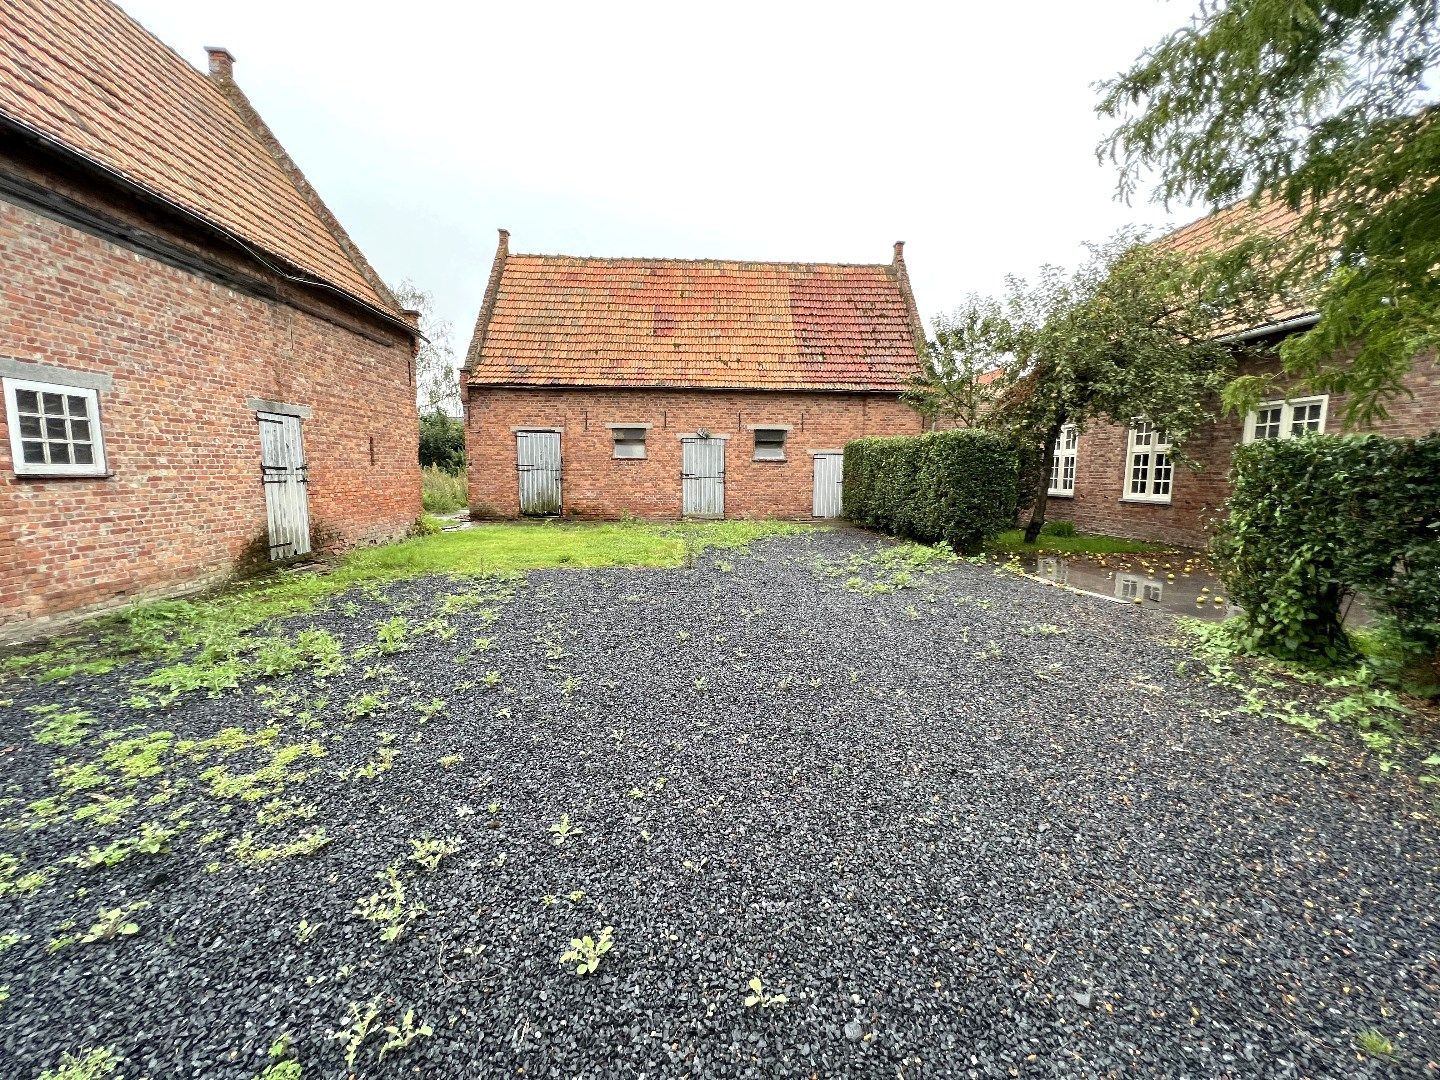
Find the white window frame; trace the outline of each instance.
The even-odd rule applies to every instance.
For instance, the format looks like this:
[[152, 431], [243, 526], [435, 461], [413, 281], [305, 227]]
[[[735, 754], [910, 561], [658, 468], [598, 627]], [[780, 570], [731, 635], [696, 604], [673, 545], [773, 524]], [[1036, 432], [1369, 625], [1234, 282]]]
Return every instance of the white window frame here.
[[[612, 460], [644, 460], [648, 458], [648, 432], [651, 426], [647, 423], [626, 424], [622, 423], [613, 423], [606, 426], [611, 430], [612, 442]], [[638, 446], [640, 452], [636, 454], [621, 454], [621, 445]]]
[[1243, 436], [1243, 443], [1247, 444], [1257, 441], [1268, 441], [1268, 439], [1257, 439], [1256, 433], [1259, 426], [1259, 415], [1262, 410], [1278, 409], [1280, 414], [1278, 439], [1298, 438], [1293, 429], [1296, 408], [1318, 404], [1320, 408], [1318, 426], [1314, 431], [1308, 431], [1304, 434], [1324, 434], [1328, 414], [1328, 394], [1309, 397], [1262, 402], [1247, 414]]
[[[3, 390], [14, 474], [18, 476], [55, 477], [95, 477], [109, 474], [103, 438], [99, 396], [98, 389], [62, 383], [37, 381], [6, 376], [0, 382]], [[18, 391], [30, 391], [82, 398], [87, 401], [86, 416], [90, 429], [93, 461], [88, 464], [63, 464], [33, 463], [24, 461], [18, 401]]]
[[[1168, 504], [1172, 501], [1175, 473], [1171, 442], [1147, 420], [1141, 417], [1134, 419], [1127, 433], [1123, 501]], [[1136, 490], [1138, 458], [1146, 458], [1143, 490]], [[1165, 492], [1157, 493], [1154, 489], [1159, 482], [1155, 473], [1162, 468], [1166, 471]], [[1164, 459], [1163, 466], [1157, 459]]]
[[[1066, 424], [1061, 429], [1052, 458], [1048, 494], [1052, 496], [1074, 497], [1078, 468], [1078, 431], [1074, 424]], [[1067, 464], [1069, 486], [1065, 485]]]
[[[774, 426], [756, 425], [752, 428], [753, 442], [753, 461], [782, 462], [787, 460], [786, 448], [789, 436], [789, 426]], [[779, 451], [762, 453], [761, 434], [769, 436], [779, 435], [778, 445], [773, 437], [766, 440], [766, 449]]]

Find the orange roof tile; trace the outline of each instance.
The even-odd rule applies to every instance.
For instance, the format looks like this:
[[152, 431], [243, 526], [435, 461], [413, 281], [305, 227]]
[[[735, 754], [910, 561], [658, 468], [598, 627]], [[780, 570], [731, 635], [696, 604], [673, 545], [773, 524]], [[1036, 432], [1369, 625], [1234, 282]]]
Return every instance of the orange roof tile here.
[[107, 0], [0, 0], [0, 113], [191, 212], [368, 305], [396, 315], [395, 300], [337, 226], [298, 175], [292, 175], [244, 118], [222, 89]]
[[469, 385], [610, 386], [900, 392], [918, 370], [917, 321], [902, 258], [889, 265], [794, 264], [706, 260], [614, 259], [508, 254], [504, 237], [466, 364]]
[[[1266, 198], [1255, 206], [1246, 199], [1230, 205], [1166, 234], [1155, 241], [1157, 247], [1189, 255], [1209, 253], [1221, 254], [1233, 248], [1243, 240], [1257, 235], [1274, 237], [1295, 231], [1301, 217], [1282, 201]], [[1314, 308], [1298, 301], [1276, 298], [1265, 313], [1265, 326], [1314, 313]], [[1259, 327], [1226, 327], [1227, 332], [1255, 329]]]

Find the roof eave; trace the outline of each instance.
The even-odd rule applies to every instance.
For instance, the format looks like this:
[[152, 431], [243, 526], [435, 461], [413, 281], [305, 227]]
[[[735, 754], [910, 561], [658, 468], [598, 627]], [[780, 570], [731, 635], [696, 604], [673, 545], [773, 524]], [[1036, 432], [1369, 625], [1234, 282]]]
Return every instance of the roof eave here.
[[421, 336], [417, 330], [402, 319], [345, 288], [311, 274], [285, 257], [238, 235], [220, 223], [176, 201], [94, 157], [54, 137], [19, 118], [0, 110], [0, 126], [8, 125], [47, 150], [101, 175], [121, 189], [135, 196], [159, 205], [236, 246], [265, 268], [292, 283], [333, 293], [395, 328], [402, 330], [414, 340]]

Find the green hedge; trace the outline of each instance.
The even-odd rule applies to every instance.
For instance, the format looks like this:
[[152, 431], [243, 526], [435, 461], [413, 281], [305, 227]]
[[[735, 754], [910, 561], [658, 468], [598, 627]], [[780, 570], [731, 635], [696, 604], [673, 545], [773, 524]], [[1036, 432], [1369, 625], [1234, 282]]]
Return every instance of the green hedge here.
[[1347, 600], [1362, 592], [1413, 659], [1433, 662], [1440, 643], [1440, 435], [1414, 440], [1369, 436], [1321, 437], [1261, 442], [1238, 448], [1234, 455], [1231, 494], [1213, 545], [1222, 577], [1231, 598], [1243, 607], [1241, 645], [1280, 657], [1344, 659], [1352, 650], [1341, 624]]
[[1013, 526], [1016, 508], [1018, 463], [1016, 449], [1007, 439], [984, 431], [959, 430], [910, 436], [861, 438], [846, 445], [844, 462], [843, 513], [853, 523], [927, 543], [948, 542], [958, 551], [976, 550], [985, 539]]

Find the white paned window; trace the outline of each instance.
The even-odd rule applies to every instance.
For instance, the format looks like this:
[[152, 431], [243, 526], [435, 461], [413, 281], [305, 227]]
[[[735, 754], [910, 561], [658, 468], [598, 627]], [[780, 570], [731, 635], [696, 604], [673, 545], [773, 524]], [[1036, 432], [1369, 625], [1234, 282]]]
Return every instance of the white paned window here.
[[754, 432], [754, 460], [786, 460], [785, 447], [787, 432], [784, 428], [757, 428]]
[[647, 457], [646, 448], [646, 439], [647, 431], [645, 427], [623, 427], [617, 426], [612, 428], [613, 444], [613, 457], [619, 459], [643, 459]]
[[1053, 495], [1073, 495], [1075, 488], [1077, 455], [1078, 449], [1078, 433], [1074, 425], [1067, 424], [1063, 427], [1057, 440], [1052, 460], [1048, 494]]
[[1170, 503], [1174, 469], [1170, 443], [1166, 434], [1156, 430], [1147, 420], [1137, 419], [1130, 428], [1128, 443], [1125, 497], [1130, 500], [1164, 503]]
[[51, 476], [104, 476], [107, 471], [100, 425], [98, 393], [93, 389], [5, 378], [3, 385], [14, 472], [18, 475]]
[[1285, 402], [1271, 402], [1262, 404], [1247, 416], [1243, 439], [1245, 443], [1323, 433], [1328, 405], [1328, 395]]

